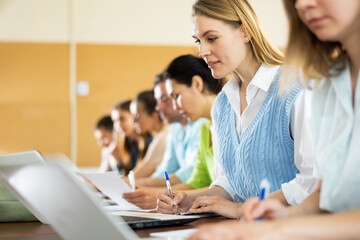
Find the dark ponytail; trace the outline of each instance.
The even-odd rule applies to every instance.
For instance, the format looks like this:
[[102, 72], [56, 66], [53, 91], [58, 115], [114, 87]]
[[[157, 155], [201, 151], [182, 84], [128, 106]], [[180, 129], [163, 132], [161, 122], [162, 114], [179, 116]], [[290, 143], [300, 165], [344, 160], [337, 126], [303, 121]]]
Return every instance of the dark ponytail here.
[[215, 94], [218, 94], [221, 90], [224, 83], [224, 79], [216, 79], [212, 76], [211, 71], [208, 67], [204, 60], [196, 57], [192, 55], [183, 55], [176, 58], [171, 62], [166, 71], [168, 78], [173, 80], [181, 84], [183, 84], [189, 87], [192, 85], [192, 80], [193, 76], [197, 75], [201, 77], [203, 81], [206, 90]]

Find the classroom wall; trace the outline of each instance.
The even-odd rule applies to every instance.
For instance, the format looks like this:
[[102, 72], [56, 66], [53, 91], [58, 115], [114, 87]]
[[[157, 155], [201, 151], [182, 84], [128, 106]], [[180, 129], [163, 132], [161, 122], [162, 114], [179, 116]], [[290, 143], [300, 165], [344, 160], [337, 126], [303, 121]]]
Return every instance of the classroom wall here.
[[[181, 54], [197, 54], [191, 35], [191, 6], [194, 0], [59, 0], [55, 1], [39, 0], [0, 0], [0, 101], [0, 154], [33, 149], [37, 149], [44, 153], [60, 152], [70, 157], [79, 166], [94, 166], [99, 164], [100, 153], [92, 134], [93, 125], [100, 116], [109, 112], [115, 102], [133, 97], [137, 92], [151, 87], [155, 76], [159, 72], [175, 57]], [[286, 22], [280, 0], [252, 0], [261, 20], [276, 45], [283, 47], [286, 42]], [[89, 96], [76, 96], [73, 87], [79, 81], [88, 81], [90, 88]]]
[[[0, 154], [36, 149], [40, 150], [43, 154], [58, 152], [63, 153], [70, 157], [70, 111], [69, 88], [69, 45], [57, 43], [15, 43], [0, 43], [0, 51], [5, 58], [0, 58], [0, 110], [1, 114], [0, 135]], [[183, 54], [194, 54], [196, 49], [189, 46], [150, 46], [103, 44], [84, 44], [78, 43], [76, 49], [77, 80], [88, 81], [90, 88], [89, 96], [76, 96], [77, 103], [76, 114], [77, 128], [76, 132], [77, 138], [77, 166], [93, 166], [99, 164], [100, 153], [93, 136], [93, 126], [99, 117], [109, 113], [115, 102], [133, 97], [140, 91], [151, 88], [155, 77], [174, 57]]]
[[88, 80], [91, 87], [89, 96], [83, 97], [78, 97], [78, 104], [77, 108], [78, 120], [78, 164], [82, 166], [89, 164], [94, 165], [98, 164], [100, 153], [96, 147], [92, 132], [93, 125], [100, 116], [109, 112], [116, 101], [132, 98], [140, 91], [151, 88], [156, 75], [163, 70], [165, 64], [169, 62], [175, 57], [182, 54], [193, 54], [196, 50], [191, 47], [165, 46], [144, 46], [97, 44], [79, 44], [77, 53], [78, 55], [78, 80]]
[[45, 150], [47, 152], [60, 152], [69, 153], [69, 87], [68, 74], [69, 70], [68, 61], [68, 44], [28, 43], [0, 43], [0, 111], [1, 115], [0, 134], [0, 154], [33, 149]]

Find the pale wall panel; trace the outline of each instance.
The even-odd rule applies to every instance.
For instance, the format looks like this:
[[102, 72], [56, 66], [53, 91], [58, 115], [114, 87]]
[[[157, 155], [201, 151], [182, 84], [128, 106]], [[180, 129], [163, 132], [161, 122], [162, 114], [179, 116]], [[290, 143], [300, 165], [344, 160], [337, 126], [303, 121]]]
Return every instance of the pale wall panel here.
[[65, 42], [69, 40], [69, 0], [57, 0], [53, 1], [45, 0], [0, 0], [0, 41], [19, 41], [23, 42], [27, 41], [44, 42]]
[[[74, 41], [88, 43], [100, 43], [154, 45], [183, 45], [190, 46], [194, 44], [191, 35], [192, 26], [191, 7], [195, 0], [58, 0], [54, 1], [42, 0], [0, 0], [0, 41], [15, 41], [68, 42], [70, 38], [70, 24], [74, 30]], [[281, 0], [251, 0], [268, 34], [277, 46], [284, 47], [287, 39], [287, 23]]]
[[288, 25], [286, 15], [283, 7], [282, 0], [251, 0], [252, 3], [265, 30], [275, 45], [281, 48], [285, 47], [287, 43], [288, 29]]
[[192, 45], [193, 41], [191, 35], [191, 7], [194, 1], [192, 0], [114, 0], [79, 0], [74, 2], [74, 26], [77, 41], [82, 42], [112, 43], [150, 45]]

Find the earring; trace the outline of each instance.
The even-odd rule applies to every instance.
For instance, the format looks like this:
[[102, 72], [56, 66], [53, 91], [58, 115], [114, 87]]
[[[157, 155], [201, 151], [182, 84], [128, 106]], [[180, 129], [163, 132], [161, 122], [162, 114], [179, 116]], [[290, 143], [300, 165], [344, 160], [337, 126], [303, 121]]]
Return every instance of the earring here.
[[245, 39], [245, 43], [249, 43], [249, 39]]

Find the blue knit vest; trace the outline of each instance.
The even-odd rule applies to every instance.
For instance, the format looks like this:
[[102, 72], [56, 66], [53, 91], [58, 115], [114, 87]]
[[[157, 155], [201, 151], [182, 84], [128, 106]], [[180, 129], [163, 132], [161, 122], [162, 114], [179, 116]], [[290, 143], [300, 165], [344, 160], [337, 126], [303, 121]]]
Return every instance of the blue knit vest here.
[[219, 147], [219, 157], [225, 174], [231, 186], [240, 198], [239, 202], [244, 202], [248, 197], [259, 196], [260, 190], [259, 186], [262, 179], [267, 178], [271, 184], [270, 193], [281, 188], [281, 184], [288, 182], [294, 178], [299, 171], [294, 164], [294, 143], [290, 134], [290, 119], [291, 109], [296, 97], [302, 88], [296, 84], [292, 88], [290, 92], [280, 98], [278, 91], [280, 72], [279, 70], [268, 94], [256, 115], [249, 125], [243, 132], [240, 137], [237, 133], [236, 126], [236, 116], [223, 90], [217, 97], [214, 102], [212, 110], [212, 118], [216, 131]]

